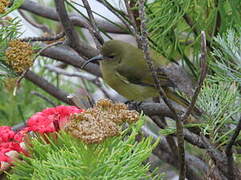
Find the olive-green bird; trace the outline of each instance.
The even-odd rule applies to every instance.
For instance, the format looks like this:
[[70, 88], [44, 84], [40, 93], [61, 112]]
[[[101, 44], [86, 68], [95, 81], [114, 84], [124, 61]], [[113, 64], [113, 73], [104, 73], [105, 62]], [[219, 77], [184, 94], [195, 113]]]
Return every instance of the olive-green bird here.
[[[85, 63], [82, 67], [86, 65], [90, 62], [100, 60], [100, 68], [105, 82], [120, 94], [129, 100], [142, 101], [147, 99], [151, 97], [155, 97], [159, 96], [159, 93], [155, 86], [151, 73], [145, 61], [143, 52], [139, 49], [128, 43], [123, 42], [118, 40], [111, 40], [104, 43], [101, 50], [101, 55], [92, 58]], [[165, 91], [168, 98], [185, 107], [187, 107], [189, 103], [183, 98], [169, 88], [167, 87], [174, 87], [174, 84], [163, 74], [159, 74], [161, 85]], [[154, 63], [156, 67], [163, 65], [163, 64], [157, 56], [152, 56]]]

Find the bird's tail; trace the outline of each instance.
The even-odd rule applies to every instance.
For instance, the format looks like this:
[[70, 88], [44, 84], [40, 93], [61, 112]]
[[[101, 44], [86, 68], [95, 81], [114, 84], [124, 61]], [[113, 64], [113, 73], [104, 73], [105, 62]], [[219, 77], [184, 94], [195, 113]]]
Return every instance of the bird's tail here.
[[[189, 102], [184, 98], [179, 95], [175, 92], [171, 90], [168, 88], [164, 88], [164, 90], [166, 94], [167, 97], [171, 100], [182, 106], [186, 108], [188, 108], [188, 107], [190, 104], [190, 102]], [[200, 116], [202, 114], [200, 110], [196, 107], [194, 107], [193, 110], [194, 115], [196, 115]]]

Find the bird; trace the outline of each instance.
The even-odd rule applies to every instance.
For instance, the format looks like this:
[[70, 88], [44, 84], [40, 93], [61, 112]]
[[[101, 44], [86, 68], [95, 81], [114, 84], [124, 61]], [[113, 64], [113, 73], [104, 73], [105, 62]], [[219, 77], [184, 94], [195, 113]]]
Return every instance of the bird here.
[[[159, 91], [156, 87], [152, 75], [144, 58], [144, 54], [142, 50], [128, 43], [118, 40], [109, 40], [104, 43], [101, 49], [101, 54], [90, 59], [83, 64], [82, 68], [86, 66], [89, 62], [100, 61], [100, 68], [104, 81], [112, 88], [130, 101], [143, 101], [149, 98], [155, 97], [159, 97]], [[175, 85], [166, 75], [162, 73], [158, 73], [158, 77], [160, 80], [161, 86], [165, 92], [166, 96], [170, 99], [178, 104], [184, 106], [186, 109], [189, 105], [189, 102], [184, 98], [177, 94], [173, 89]], [[158, 67], [163, 65], [163, 62], [152, 53], [152, 57], [154, 66]]]

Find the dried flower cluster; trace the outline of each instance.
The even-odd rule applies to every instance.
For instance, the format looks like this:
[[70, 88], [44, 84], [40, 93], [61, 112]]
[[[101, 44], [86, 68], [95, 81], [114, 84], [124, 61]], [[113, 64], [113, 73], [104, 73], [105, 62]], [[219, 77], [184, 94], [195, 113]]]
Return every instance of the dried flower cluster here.
[[23, 42], [19, 40], [11, 40], [8, 45], [8, 47], [5, 53], [5, 54], [7, 58], [7, 64], [9, 64], [13, 69], [16, 73], [21, 73], [23, 72], [32, 66], [33, 62], [32, 60], [33, 52], [32, 47], [29, 43]]
[[0, 0], [0, 14], [4, 14], [6, 12], [5, 9], [10, 5], [10, 1], [8, 0]]
[[137, 111], [129, 110], [125, 104], [119, 103], [114, 104], [110, 100], [104, 99], [97, 102], [95, 107], [86, 110], [85, 112], [71, 116], [71, 120], [67, 123], [64, 129], [73, 136], [78, 138], [87, 144], [100, 143], [107, 138], [119, 135], [120, 131], [120, 127], [119, 125], [125, 122], [131, 123], [136, 122], [139, 118], [139, 114]]

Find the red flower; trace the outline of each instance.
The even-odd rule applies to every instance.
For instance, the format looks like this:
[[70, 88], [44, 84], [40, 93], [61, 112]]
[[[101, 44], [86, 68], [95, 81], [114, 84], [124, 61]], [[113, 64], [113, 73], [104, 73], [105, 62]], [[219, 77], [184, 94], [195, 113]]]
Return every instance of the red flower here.
[[11, 158], [6, 155], [4, 155], [6, 154], [1, 151], [0, 152], [0, 162], [10, 162], [11, 160]]
[[24, 151], [20, 146], [18, 142], [4, 142], [6, 143], [1, 143], [0, 146], [0, 151], [5, 153], [9, 151], [14, 150], [18, 152], [24, 152]]
[[0, 129], [0, 143], [7, 142], [13, 139], [13, 138], [15, 134], [15, 132], [10, 128], [12, 127], [6, 126], [1, 126]]
[[31, 127], [26, 127], [16, 133], [14, 137], [14, 140], [18, 142], [19, 142], [19, 143], [24, 141], [24, 138], [25, 134], [31, 131], [30, 128]]
[[42, 133], [47, 133], [54, 132], [59, 130], [59, 128], [62, 128], [68, 120], [70, 115], [75, 113], [79, 113], [84, 111], [74, 106], [58, 106], [53, 108], [48, 108], [42, 111], [35, 114], [30, 118], [29, 118], [27, 122], [27, 126], [29, 126], [31, 131]]
[[12, 161], [11, 157], [9, 157], [6, 153], [10, 152], [11, 151], [15, 151], [19, 153], [26, 153], [25, 150], [22, 149], [19, 143], [15, 142], [4, 142], [6, 143], [1, 143], [0, 146], [0, 162], [5, 161], [3, 162], [8, 162], [8, 163]]

